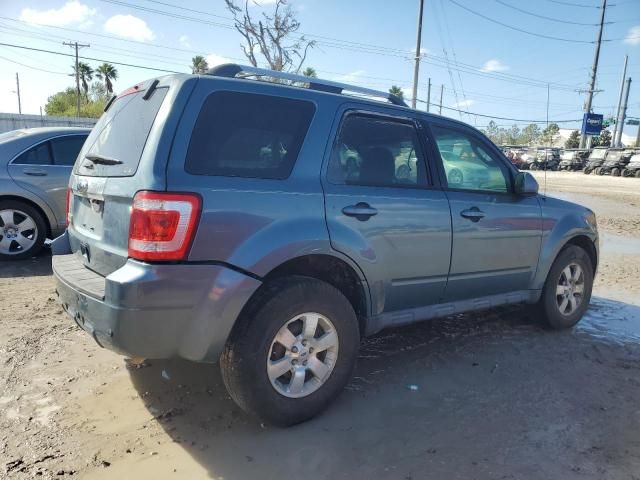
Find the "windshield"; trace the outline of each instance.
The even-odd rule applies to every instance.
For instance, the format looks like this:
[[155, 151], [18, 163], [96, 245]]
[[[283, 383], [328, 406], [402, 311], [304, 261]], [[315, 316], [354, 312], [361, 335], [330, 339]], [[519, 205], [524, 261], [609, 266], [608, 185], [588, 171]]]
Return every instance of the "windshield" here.
[[605, 149], [594, 149], [591, 153], [589, 157], [591, 159], [602, 159], [605, 157], [607, 150]]
[[571, 160], [574, 158], [575, 152], [563, 152], [561, 156], [562, 159], [565, 160]]
[[622, 157], [622, 153], [624, 152], [618, 151], [609, 151], [608, 155], [607, 156], [607, 160], [611, 160], [613, 161], [618, 160]]

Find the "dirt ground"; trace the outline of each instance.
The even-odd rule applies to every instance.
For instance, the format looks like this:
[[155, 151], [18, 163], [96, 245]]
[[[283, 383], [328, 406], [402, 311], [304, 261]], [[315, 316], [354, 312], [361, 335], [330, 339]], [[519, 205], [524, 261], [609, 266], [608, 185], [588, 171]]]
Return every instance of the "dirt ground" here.
[[581, 173], [555, 172], [536, 174], [547, 193], [584, 203], [596, 211], [602, 235], [602, 254], [591, 309], [576, 329], [560, 332], [545, 330], [521, 308], [510, 308], [434, 321], [385, 332], [364, 341], [354, 380], [327, 412], [310, 422], [288, 429], [268, 428], [239, 412], [225, 392], [217, 366], [175, 361], [152, 361], [138, 368], [128, 366], [122, 358], [97, 346], [56, 305], [48, 255], [27, 262], [0, 263], [0, 478], [85, 478], [152, 479], [177, 478], [270, 479], [292, 474], [307, 479], [640, 479], [640, 183], [637, 179], [585, 176]]

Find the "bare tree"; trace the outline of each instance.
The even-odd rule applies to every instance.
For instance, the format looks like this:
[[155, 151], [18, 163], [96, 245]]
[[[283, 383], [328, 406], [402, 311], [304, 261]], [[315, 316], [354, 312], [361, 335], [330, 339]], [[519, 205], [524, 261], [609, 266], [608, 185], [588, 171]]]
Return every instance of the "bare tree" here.
[[262, 18], [256, 19], [250, 11], [250, 0], [244, 0], [244, 8], [240, 7], [235, 0], [225, 0], [227, 8], [233, 15], [235, 29], [244, 37], [244, 42], [241, 46], [245, 55], [253, 66], [258, 66], [257, 54], [262, 54], [270, 69], [278, 71], [299, 72], [306, 58], [308, 50], [315, 45], [315, 41], [306, 39], [304, 35], [300, 36], [296, 35], [301, 23], [296, 18], [295, 13], [287, 3], [287, 0], [276, 0], [272, 13], [262, 12]]

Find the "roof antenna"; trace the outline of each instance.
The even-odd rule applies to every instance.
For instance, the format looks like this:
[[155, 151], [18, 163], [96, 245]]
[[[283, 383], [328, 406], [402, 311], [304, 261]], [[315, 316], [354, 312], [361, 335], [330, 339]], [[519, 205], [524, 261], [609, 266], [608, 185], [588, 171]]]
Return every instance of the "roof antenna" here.
[[[544, 169], [543, 192], [543, 196], [547, 197], [546, 196], [547, 172], [548, 167], [549, 163], [547, 150], [545, 147], [545, 160]], [[548, 133], [549, 131], [549, 99], [550, 93], [549, 82], [547, 85], [547, 93], [546, 116], [546, 129]]]

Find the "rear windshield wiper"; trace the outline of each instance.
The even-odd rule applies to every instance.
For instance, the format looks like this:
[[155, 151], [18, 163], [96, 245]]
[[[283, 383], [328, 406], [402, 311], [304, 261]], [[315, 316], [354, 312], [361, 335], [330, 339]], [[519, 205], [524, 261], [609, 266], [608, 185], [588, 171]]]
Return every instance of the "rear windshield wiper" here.
[[123, 164], [123, 161], [109, 157], [97, 154], [85, 154], [85, 158], [95, 164], [108, 165], [118, 165]]

